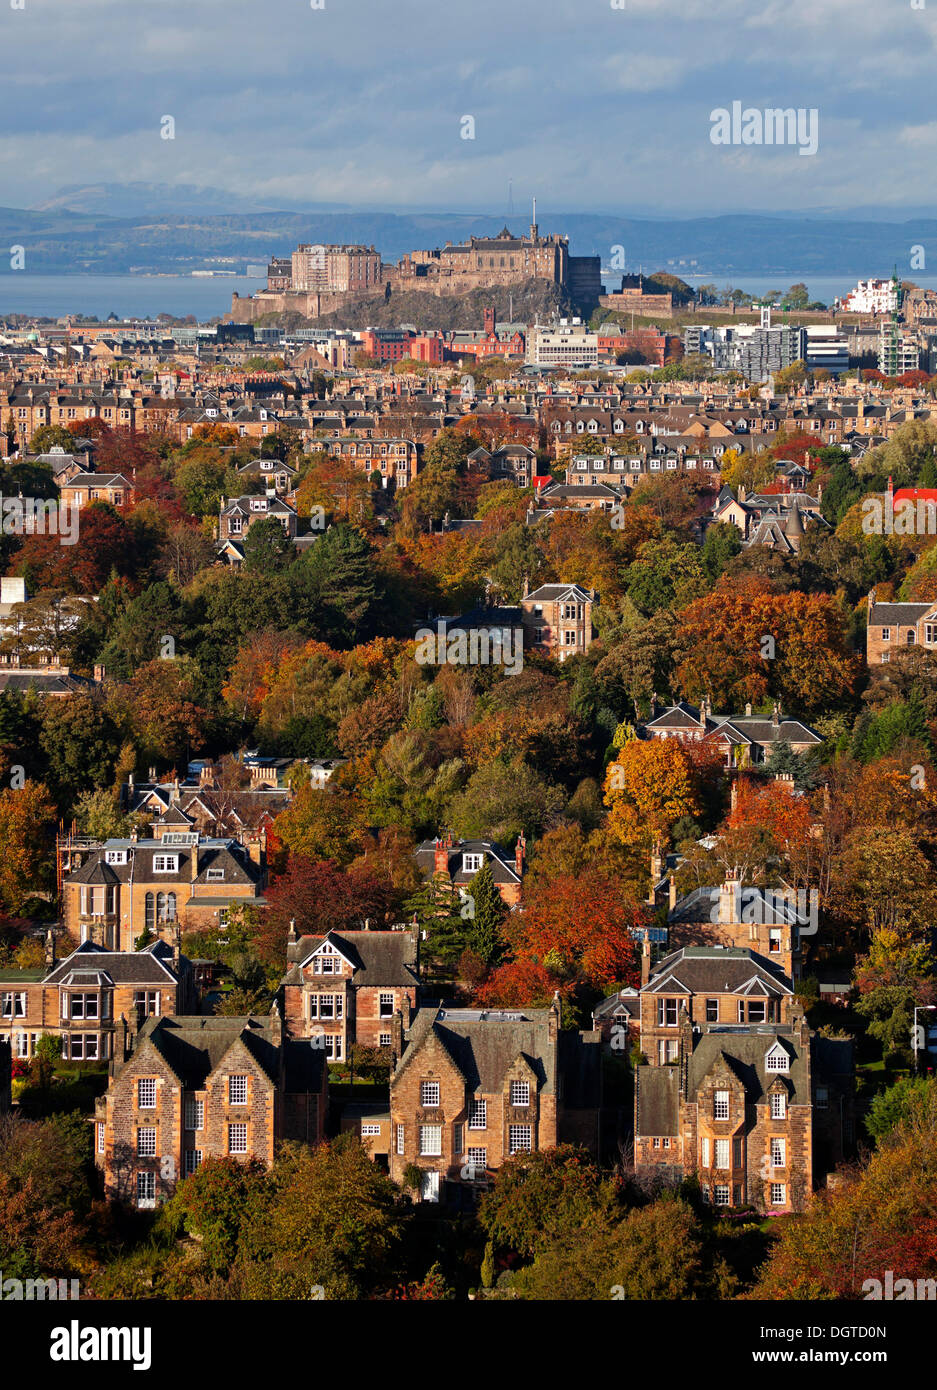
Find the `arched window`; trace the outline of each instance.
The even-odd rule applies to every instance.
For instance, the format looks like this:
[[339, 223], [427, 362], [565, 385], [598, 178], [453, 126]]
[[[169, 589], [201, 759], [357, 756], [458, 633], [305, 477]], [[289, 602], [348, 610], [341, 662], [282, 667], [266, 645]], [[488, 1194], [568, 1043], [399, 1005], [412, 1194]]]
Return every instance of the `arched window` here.
[[155, 898], [153, 892], [147, 892], [145, 899], [145, 924], [146, 928], [152, 930], [155, 925]]
[[166, 896], [165, 892], [159, 892], [157, 895], [156, 907], [157, 905], [157, 918], [160, 923], [166, 921]]
[[909, 629], [906, 640], [908, 646], [914, 645], [915, 641], [915, 633], [913, 629]]
[[174, 922], [176, 919], [176, 895], [174, 891], [167, 894], [167, 920]]

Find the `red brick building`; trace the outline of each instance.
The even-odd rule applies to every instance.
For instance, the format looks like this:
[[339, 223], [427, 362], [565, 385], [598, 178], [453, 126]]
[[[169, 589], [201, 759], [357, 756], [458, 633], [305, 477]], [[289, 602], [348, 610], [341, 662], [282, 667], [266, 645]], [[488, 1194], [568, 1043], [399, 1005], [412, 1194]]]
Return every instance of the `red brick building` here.
[[281, 984], [283, 1016], [292, 1037], [321, 1039], [327, 1060], [346, 1061], [352, 1044], [391, 1048], [394, 1015], [402, 1013], [407, 1022], [417, 1006], [419, 983], [419, 940], [416, 931], [334, 931], [322, 936], [290, 937], [287, 950], [289, 968]]

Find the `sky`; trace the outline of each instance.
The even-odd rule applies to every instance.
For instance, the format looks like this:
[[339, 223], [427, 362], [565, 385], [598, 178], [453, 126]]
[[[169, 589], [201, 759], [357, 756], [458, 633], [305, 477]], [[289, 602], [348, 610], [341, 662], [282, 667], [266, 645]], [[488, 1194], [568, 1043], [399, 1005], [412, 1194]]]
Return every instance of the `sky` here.
[[[0, 0], [0, 205], [37, 207], [63, 186], [98, 182], [208, 185], [275, 206], [336, 204], [390, 211], [421, 208], [507, 213], [510, 183], [515, 210], [526, 218], [532, 193], [542, 208], [681, 216], [745, 211], [788, 212], [937, 207], [937, 111], [934, 94], [937, 0], [793, 0], [622, 0], [525, 0], [325, 0], [318, 10], [306, 0]], [[801, 108], [818, 112], [818, 152], [803, 157], [796, 146], [713, 145], [711, 112], [737, 101], [745, 108]], [[165, 116], [173, 118], [175, 139], [161, 139]]]

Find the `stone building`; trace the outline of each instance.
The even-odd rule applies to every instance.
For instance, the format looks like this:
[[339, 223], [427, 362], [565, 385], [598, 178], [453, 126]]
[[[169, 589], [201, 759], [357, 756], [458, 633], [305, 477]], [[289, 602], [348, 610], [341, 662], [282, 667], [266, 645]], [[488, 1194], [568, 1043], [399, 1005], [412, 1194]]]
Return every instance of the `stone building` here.
[[869, 667], [888, 663], [894, 653], [918, 646], [928, 650], [937, 649], [937, 602], [878, 602], [874, 588], [868, 598], [866, 661]]
[[414, 858], [425, 880], [444, 875], [455, 891], [464, 890], [485, 863], [490, 864], [495, 885], [503, 901], [510, 907], [518, 906], [522, 899], [522, 883], [527, 842], [519, 836], [513, 855], [497, 843], [478, 840], [454, 840], [451, 832], [447, 831], [434, 839], [422, 842], [414, 852]]
[[421, 1008], [407, 1030], [400, 1015], [396, 1020], [394, 1051], [397, 1059], [390, 1083], [390, 1176], [399, 1183], [413, 1165], [421, 1170], [420, 1195], [423, 1201], [458, 1200], [460, 1189], [473, 1189], [512, 1155], [546, 1150], [564, 1142], [578, 1143], [597, 1153], [601, 1089], [600, 1034], [561, 1030], [558, 998], [548, 1009], [492, 1010]]
[[417, 445], [412, 439], [381, 437], [365, 439], [350, 439], [346, 438], [331, 440], [325, 446], [330, 455], [352, 464], [355, 468], [369, 476], [376, 472], [380, 474], [382, 486], [387, 487], [390, 482], [398, 489], [404, 489], [415, 477], [419, 467], [419, 457]]
[[272, 518], [280, 522], [286, 535], [293, 539], [297, 533], [297, 515], [294, 507], [284, 499], [263, 495], [247, 495], [229, 500], [221, 498], [218, 534], [219, 543], [231, 541], [240, 545], [253, 523]]
[[171, 1016], [148, 1019], [132, 1039], [124, 1027], [120, 1048], [113, 1060], [107, 1093], [95, 1105], [95, 1162], [108, 1198], [151, 1209], [172, 1195], [176, 1182], [192, 1173], [209, 1157], [273, 1163], [279, 1141], [289, 1139], [315, 1144], [324, 1136], [328, 1075], [324, 1050], [308, 1041], [286, 1038], [280, 1016], [276, 1009], [268, 1018]]
[[679, 948], [692, 946], [733, 948], [754, 952], [766, 962], [769, 968], [797, 980], [801, 974], [803, 950], [801, 936], [810, 935], [811, 918], [815, 897], [783, 887], [776, 890], [744, 885], [730, 873], [720, 885], [698, 887], [680, 899], [670, 887], [667, 919], [668, 937], [671, 946]]
[[3, 972], [0, 976], [0, 1037], [9, 1041], [16, 1059], [33, 1057], [39, 1038], [45, 1033], [62, 1039], [62, 1057], [74, 1061], [108, 1060], [115, 1052], [115, 1038], [122, 1016], [134, 1030], [145, 1018], [193, 1012], [197, 1009], [197, 991], [190, 962], [181, 954], [178, 930], [172, 947], [160, 940], [140, 951], [105, 950], [87, 940], [60, 962], [55, 960], [54, 938], [50, 932], [46, 942], [47, 963], [45, 972]]
[[292, 253], [290, 282], [289, 286], [277, 286], [297, 291], [309, 291], [327, 293], [377, 292], [382, 282], [382, 269], [380, 253], [372, 246], [348, 245], [302, 244]]
[[795, 1001], [791, 983], [775, 960], [767, 959], [749, 948], [717, 947], [685, 947], [666, 956], [656, 967], [653, 976], [640, 991], [638, 1011], [641, 1047], [650, 1065], [665, 1065], [678, 1059], [681, 1013], [686, 1010], [692, 1025], [735, 1025], [790, 1024]]
[[90, 942], [111, 951], [130, 951], [145, 929], [170, 942], [177, 921], [188, 932], [222, 924], [231, 906], [242, 902], [262, 906], [266, 871], [260, 838], [252, 838], [246, 846], [233, 839], [210, 839], [193, 832], [164, 832], [160, 839], [111, 839], [101, 843], [77, 843], [64, 854], [61, 868], [64, 925], [75, 943]]
[[746, 704], [743, 714], [713, 714], [708, 697], [704, 697], [699, 708], [684, 700], [659, 712], [653, 698], [650, 716], [638, 731], [644, 736], [656, 738], [674, 738], [693, 743], [708, 741], [721, 749], [729, 769], [759, 764], [768, 760], [779, 744], [788, 744], [793, 752], [801, 754], [819, 746], [822, 740], [820, 735], [798, 718], [783, 713], [779, 702], [774, 702], [771, 715], [753, 715], [751, 704]]
[[588, 590], [577, 584], [544, 584], [531, 592], [526, 581], [521, 606], [526, 646], [530, 649], [550, 656], [562, 661], [570, 656], [583, 654], [591, 644], [593, 635], [592, 610], [598, 599], [594, 590]]
[[417, 1005], [419, 986], [419, 941], [417, 931], [362, 931], [335, 932], [298, 938], [292, 930], [287, 949], [288, 970], [280, 986], [284, 1019], [292, 1037], [321, 1038], [327, 1060], [346, 1061], [352, 1044], [384, 1048], [392, 1047], [393, 1018], [401, 1012], [407, 1024]]
[[790, 1024], [754, 1026], [692, 1025], [685, 1008], [680, 1019], [679, 1054], [673, 1065], [637, 1067], [635, 1075], [635, 1167], [639, 1173], [665, 1169], [672, 1177], [698, 1176], [706, 1199], [719, 1207], [752, 1207], [765, 1212], [801, 1210], [826, 1173], [847, 1156], [853, 1140], [852, 1115], [853, 1065], [851, 1043], [826, 1039], [810, 1032], [800, 1009], [795, 1009]]

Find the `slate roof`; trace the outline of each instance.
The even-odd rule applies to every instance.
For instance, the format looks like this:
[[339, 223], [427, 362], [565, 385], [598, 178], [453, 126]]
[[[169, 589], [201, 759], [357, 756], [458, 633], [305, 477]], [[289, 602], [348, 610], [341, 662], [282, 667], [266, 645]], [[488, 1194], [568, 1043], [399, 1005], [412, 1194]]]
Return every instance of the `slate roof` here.
[[[514, 853], [496, 843], [479, 840], [456, 841], [448, 850], [447, 861], [447, 871], [452, 881], [457, 884], [467, 884], [474, 876], [474, 871], [464, 870], [462, 856], [467, 853], [484, 854], [484, 861], [490, 864], [495, 884], [506, 883], [517, 884], [522, 881], [516, 870]], [[414, 852], [414, 858], [425, 878], [431, 878], [434, 874], [436, 841], [426, 840], [420, 844]]]
[[773, 962], [746, 948], [686, 947], [664, 958], [655, 968], [652, 976], [641, 993], [657, 993], [662, 991], [681, 992], [688, 991], [693, 994], [747, 993], [753, 981], [771, 996], [791, 995], [793, 990]]
[[677, 1136], [679, 1129], [679, 1069], [675, 1066], [642, 1066], [635, 1068], [636, 1108], [635, 1136]]
[[925, 603], [884, 603], [878, 602], [871, 606], [868, 618], [868, 626], [891, 625], [914, 625], [935, 606], [933, 602]]
[[[105, 950], [86, 941], [68, 956], [56, 964], [43, 979], [43, 984], [54, 985], [79, 982], [77, 976], [87, 971], [98, 973], [114, 984], [143, 984], [165, 985], [167, 981], [175, 981], [177, 977], [173, 968], [171, 947], [166, 942], [157, 942], [143, 950], [125, 952]], [[187, 958], [181, 956], [181, 963], [189, 964]]]
[[411, 931], [354, 931], [330, 932], [322, 936], [306, 935], [287, 945], [287, 960], [290, 967], [285, 979], [290, 982], [300, 982], [302, 968], [320, 946], [327, 940], [355, 967], [353, 979], [356, 986], [389, 986], [408, 987], [418, 983], [417, 967], [418, 946]]
[[[208, 870], [223, 870], [224, 878], [210, 881], [230, 884], [258, 884], [260, 877], [260, 870], [236, 841], [230, 839], [220, 840], [202, 838], [197, 846], [166, 845], [160, 840], [111, 839], [93, 850], [84, 864], [67, 876], [67, 882], [80, 884], [130, 882], [155, 882], [168, 885], [192, 882], [191, 855], [198, 850], [198, 874], [194, 881], [198, 885], [208, 882]], [[153, 857], [158, 854], [172, 854], [178, 856], [177, 871], [154, 873]], [[107, 864], [106, 850], [130, 850], [126, 864]]]
[[[431, 1033], [439, 1040], [463, 1077], [468, 1091], [492, 1095], [502, 1091], [508, 1071], [521, 1056], [531, 1068], [541, 1094], [556, 1094], [560, 1050], [550, 1042], [550, 1009], [484, 1010], [430, 1007], [420, 1009], [406, 1035], [407, 1044], [391, 1079], [395, 1081], [418, 1054]], [[585, 1100], [580, 1100], [580, 1092], [568, 1084], [571, 1079], [579, 1086], [588, 1081], [590, 1065], [599, 1066], [599, 1047], [593, 1043], [594, 1064], [584, 1063], [584, 1075], [568, 1076], [564, 1096], [565, 1104], [574, 1107], [589, 1103], [587, 1086]], [[574, 1050], [564, 1056], [564, 1063], [577, 1067]]]
[[279, 1071], [278, 1027], [272, 1018], [235, 1017], [231, 1018], [179, 1015], [147, 1018], [135, 1038], [134, 1053], [138, 1052], [147, 1038], [151, 1041], [186, 1089], [202, 1089], [208, 1076], [219, 1066], [234, 1043], [241, 1040], [273, 1083], [277, 1082]]
[[622, 989], [606, 997], [595, 1006], [592, 1013], [593, 1020], [608, 1018], [619, 1016], [631, 1018], [639, 1016], [640, 1010], [640, 999], [639, 992], [635, 989]]
[[[745, 1087], [747, 1103], [756, 1103], [762, 1100], [776, 1078], [781, 1075], [789, 1084], [788, 1095], [792, 1103], [809, 1104], [808, 1070], [804, 1051], [789, 1028], [767, 1025], [757, 1028], [727, 1029], [713, 1026], [701, 1034], [689, 1062], [688, 1095], [694, 1096], [712, 1067], [722, 1056]], [[788, 1072], [768, 1071], [765, 1064], [766, 1055], [779, 1041], [790, 1058]]]

